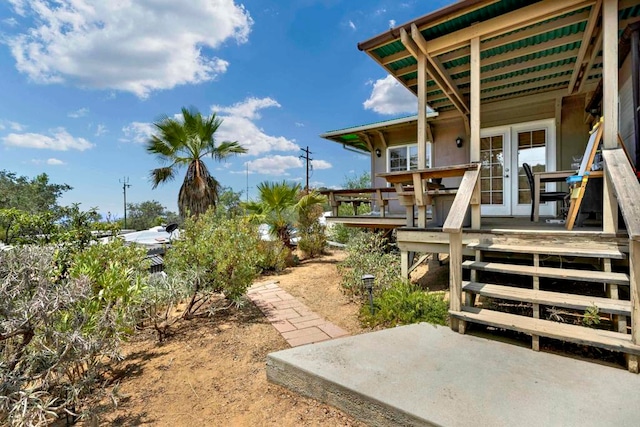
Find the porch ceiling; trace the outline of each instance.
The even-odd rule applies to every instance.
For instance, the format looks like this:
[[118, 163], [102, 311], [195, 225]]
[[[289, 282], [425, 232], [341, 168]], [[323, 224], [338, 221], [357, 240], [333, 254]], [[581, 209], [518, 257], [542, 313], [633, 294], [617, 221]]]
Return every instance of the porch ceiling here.
[[[401, 41], [402, 28], [411, 36], [413, 24], [426, 41], [425, 46], [428, 51], [427, 102], [434, 110], [441, 112], [460, 108], [459, 98], [469, 106], [470, 76], [470, 39], [479, 35], [481, 56], [481, 102], [485, 103], [551, 91], [566, 90], [568, 95], [592, 90], [602, 77], [602, 63], [601, 0], [582, 1], [578, 0], [465, 0], [390, 30], [358, 45], [408, 89], [417, 94], [417, 61]], [[619, 0], [620, 33], [629, 23], [640, 20], [640, 0]]]

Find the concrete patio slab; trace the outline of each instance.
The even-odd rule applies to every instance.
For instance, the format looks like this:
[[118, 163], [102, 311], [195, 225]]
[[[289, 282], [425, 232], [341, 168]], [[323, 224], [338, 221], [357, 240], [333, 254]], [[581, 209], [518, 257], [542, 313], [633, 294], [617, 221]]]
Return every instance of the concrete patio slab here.
[[473, 336], [456, 334], [446, 327], [418, 324], [288, 349], [270, 354], [267, 359], [267, 376], [270, 381], [338, 408], [373, 426], [400, 425], [491, 426], [640, 426], [640, 377], [624, 370], [532, 350]]

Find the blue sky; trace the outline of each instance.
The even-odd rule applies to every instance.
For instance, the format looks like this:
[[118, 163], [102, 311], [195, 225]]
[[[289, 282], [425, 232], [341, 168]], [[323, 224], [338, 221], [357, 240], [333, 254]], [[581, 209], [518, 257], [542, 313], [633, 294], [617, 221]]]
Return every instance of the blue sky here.
[[349, 176], [369, 169], [368, 157], [345, 151], [337, 144], [318, 138], [323, 132], [416, 113], [416, 98], [385, 74], [384, 70], [356, 47], [358, 43], [406, 21], [446, 5], [449, 1], [428, 1], [252, 0], [241, 3], [228, 0], [193, 0], [186, 2], [167, 0], [0, 0], [0, 168], [31, 177], [46, 171], [54, 183], [67, 183], [74, 188], [63, 196], [62, 204], [81, 203], [81, 208], [97, 207], [102, 213], [123, 216], [122, 178], [129, 177], [128, 202], [157, 200], [174, 212], [181, 177], [152, 191], [148, 171], [160, 165], [154, 157], [146, 153], [144, 145], [160, 115], [176, 115], [183, 106], [193, 106], [206, 115], [215, 112], [224, 119], [217, 139], [237, 141], [248, 149], [248, 153], [221, 163], [206, 161], [211, 171], [222, 184], [246, 192], [248, 165], [249, 197], [254, 197], [257, 183], [284, 179], [303, 183], [305, 170], [300, 149], [309, 146], [313, 160], [312, 186], [338, 187]]

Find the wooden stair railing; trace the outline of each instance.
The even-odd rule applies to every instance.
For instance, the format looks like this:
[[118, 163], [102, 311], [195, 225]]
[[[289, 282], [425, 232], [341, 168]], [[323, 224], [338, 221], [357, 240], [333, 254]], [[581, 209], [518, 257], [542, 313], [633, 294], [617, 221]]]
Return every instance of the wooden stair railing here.
[[[462, 302], [462, 258], [463, 254], [462, 233], [462, 228], [467, 210], [472, 203], [479, 208], [480, 199], [479, 190], [480, 164], [478, 164], [477, 169], [471, 170], [465, 172], [448, 215], [443, 226], [443, 232], [449, 234], [450, 289], [450, 310], [455, 311], [460, 311]], [[459, 321], [453, 318], [451, 320], [451, 328], [462, 333], [465, 331], [466, 325], [465, 320]]]
[[633, 344], [640, 345], [640, 214], [640, 185], [627, 156], [622, 148], [603, 150], [603, 158], [605, 166], [605, 173], [610, 181], [624, 220], [629, 238], [630, 299], [631, 303], [631, 335]]

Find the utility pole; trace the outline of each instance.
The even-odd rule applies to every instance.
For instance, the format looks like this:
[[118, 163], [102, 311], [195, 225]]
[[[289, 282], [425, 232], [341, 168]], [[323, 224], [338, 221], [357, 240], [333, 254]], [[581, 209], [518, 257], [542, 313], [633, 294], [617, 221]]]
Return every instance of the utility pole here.
[[249, 164], [247, 161], [246, 168], [246, 201], [248, 204], [249, 198]]
[[126, 215], [127, 209], [126, 194], [127, 188], [132, 187], [129, 183], [129, 179], [128, 177], [124, 177], [123, 179], [119, 181], [119, 182], [123, 184], [124, 204], [124, 224], [123, 229], [126, 229], [127, 225], [127, 213]]
[[306, 183], [305, 190], [308, 195], [309, 192], [309, 182], [310, 162], [314, 159], [310, 158], [310, 154], [312, 154], [313, 153], [309, 151], [309, 147], [307, 145], [306, 149], [302, 148], [300, 149], [305, 153], [304, 155], [300, 155], [299, 157], [306, 160]]

